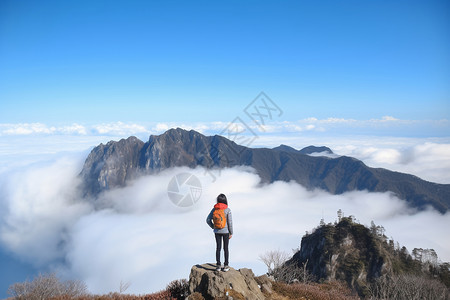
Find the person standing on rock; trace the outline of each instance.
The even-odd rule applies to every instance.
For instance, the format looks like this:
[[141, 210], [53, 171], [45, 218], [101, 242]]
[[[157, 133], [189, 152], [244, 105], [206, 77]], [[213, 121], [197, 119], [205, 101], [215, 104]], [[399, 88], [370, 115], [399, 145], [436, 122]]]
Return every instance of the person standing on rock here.
[[[230, 208], [228, 208], [228, 204], [226, 196], [223, 194], [217, 195], [217, 202], [209, 214], [206, 220], [207, 223], [214, 231], [216, 243], [216, 264], [217, 262], [216, 270], [219, 271], [221, 270], [225, 272], [229, 270], [229, 239], [231, 239], [233, 234], [233, 230], [232, 215]], [[221, 261], [221, 256], [222, 240], [223, 242], [224, 255], [225, 257], [224, 265], [222, 268]]]

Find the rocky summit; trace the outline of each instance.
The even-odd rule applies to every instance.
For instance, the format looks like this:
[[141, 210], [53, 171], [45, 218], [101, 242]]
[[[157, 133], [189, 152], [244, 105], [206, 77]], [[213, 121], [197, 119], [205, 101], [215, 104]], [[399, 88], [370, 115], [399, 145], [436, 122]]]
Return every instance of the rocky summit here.
[[[90, 153], [80, 174], [82, 183], [81, 188], [83, 195], [95, 198], [103, 191], [124, 186], [131, 180], [143, 175], [153, 174], [168, 168], [183, 166], [193, 168], [200, 166], [210, 169], [246, 166], [254, 169], [264, 184], [276, 181], [295, 181], [308, 189], [321, 189], [333, 194], [340, 194], [350, 191], [389, 192], [406, 201], [410, 206], [421, 209], [431, 206], [444, 214], [450, 207], [450, 184], [439, 184], [426, 181], [412, 175], [366, 166], [363, 162], [352, 157], [333, 155], [330, 148], [310, 146], [300, 150], [284, 145], [272, 149], [244, 147], [220, 135], [206, 136], [193, 130], [189, 131], [178, 128], [169, 130], [163, 134], [150, 136], [149, 141], [145, 143], [134, 137], [97, 146]], [[315, 153], [320, 155], [310, 155]]]
[[192, 267], [189, 279], [189, 290], [190, 294], [199, 293], [207, 300], [224, 297], [225, 298], [256, 300], [266, 299], [263, 291], [267, 293], [271, 293], [271, 282], [266, 275], [255, 278], [255, 276], [251, 269], [244, 268], [237, 270], [233, 268], [226, 272], [220, 271], [216, 271], [216, 265], [211, 263], [205, 263], [207, 264], [196, 265]]

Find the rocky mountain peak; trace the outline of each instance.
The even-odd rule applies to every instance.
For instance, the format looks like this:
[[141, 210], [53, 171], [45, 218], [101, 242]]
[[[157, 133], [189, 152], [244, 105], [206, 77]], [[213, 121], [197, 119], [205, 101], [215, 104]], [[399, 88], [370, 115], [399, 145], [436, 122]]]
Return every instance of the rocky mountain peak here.
[[311, 156], [307, 154], [318, 152], [332, 152], [330, 148], [310, 146], [299, 151], [286, 145], [282, 145], [273, 149], [244, 147], [222, 136], [206, 136], [193, 130], [188, 131], [180, 128], [171, 129], [160, 135], [152, 135], [145, 144], [134, 136], [117, 142], [111, 141], [105, 145], [101, 144], [93, 149], [86, 160], [81, 174], [83, 195], [95, 197], [107, 189], [125, 186], [127, 182], [143, 175], [150, 174], [169, 168], [183, 166], [193, 168], [200, 166], [207, 168], [227, 168], [237, 166], [248, 166], [254, 168], [264, 184], [276, 181], [295, 181], [308, 189], [320, 188], [333, 194], [338, 194], [355, 190], [366, 190], [370, 192], [391, 192], [401, 199], [406, 200], [411, 206], [422, 209], [429, 205], [444, 213], [450, 208], [450, 185], [431, 183], [411, 175], [368, 167], [362, 162], [354, 158], [343, 156], [333, 158], [322, 156]]
[[180, 142], [184, 140], [189, 139], [201, 138], [201, 134], [193, 130], [189, 131], [181, 128], [175, 128], [177, 129], [172, 128], [160, 135], [151, 135], [149, 141], [150, 142], [151, 142], [155, 139], [156, 139], [175, 142]]
[[391, 271], [393, 258], [384, 248], [383, 244], [373, 235], [369, 229], [362, 225], [353, 222], [351, 218], [343, 218], [337, 225], [324, 225], [318, 228], [311, 234], [307, 234], [302, 238], [300, 250], [294, 255], [293, 259], [300, 267], [307, 263], [307, 269], [318, 279], [346, 281], [352, 289], [363, 291], [367, 283], [378, 277]]
[[[449, 279], [448, 263], [444, 263], [439, 267], [437, 256], [433, 249], [415, 248], [411, 253], [420, 253], [413, 258], [405, 247], [401, 247], [392, 239], [388, 240], [383, 226], [376, 226], [373, 222], [370, 228], [356, 222], [354, 217], [339, 217], [339, 221], [332, 224], [322, 224], [302, 237], [300, 249], [287, 264], [306, 269], [318, 281], [345, 281], [351, 289], [357, 292], [362, 299], [368, 298], [375, 284], [385, 289], [386, 282], [401, 275], [411, 275], [423, 277], [414, 284], [423, 284], [425, 278], [440, 278], [448, 287]], [[421, 259], [423, 251], [430, 254], [428, 259]], [[438, 299], [432, 296], [426, 296], [430, 299]], [[398, 299], [410, 299], [407, 297], [398, 297]], [[411, 289], [418, 290], [418, 286]], [[433, 261], [433, 252], [435, 256]]]
[[298, 150], [294, 148], [287, 145], [281, 144], [281, 145], [274, 148], [272, 149], [276, 151], [281, 151], [293, 153], [297, 153], [298, 151]]

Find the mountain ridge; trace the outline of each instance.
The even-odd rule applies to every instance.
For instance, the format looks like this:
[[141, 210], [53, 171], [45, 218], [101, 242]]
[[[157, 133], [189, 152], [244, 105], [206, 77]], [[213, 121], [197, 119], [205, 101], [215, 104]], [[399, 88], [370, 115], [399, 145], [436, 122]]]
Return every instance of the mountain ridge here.
[[416, 176], [379, 168], [371, 168], [359, 160], [346, 156], [338, 156], [334, 158], [326, 156], [314, 156], [308, 155], [317, 151], [333, 153], [330, 148], [310, 146], [299, 150], [283, 145], [273, 148], [251, 148], [240, 145], [220, 135], [206, 136], [195, 130], [171, 129], [160, 135], [151, 135], [147, 143], [135, 137], [130, 137], [117, 142], [111, 141], [105, 145], [101, 144], [93, 149], [87, 158], [81, 172], [83, 195], [96, 197], [100, 193], [111, 188], [125, 186], [128, 181], [143, 175], [156, 173], [167, 168], [184, 166], [192, 168], [202, 166], [209, 169], [242, 166], [253, 167], [263, 183], [270, 183], [278, 180], [285, 181], [293, 180], [310, 190], [319, 188], [334, 194], [341, 194], [348, 191], [365, 190], [372, 192], [391, 192], [401, 199], [406, 200], [410, 206], [421, 209], [431, 206], [444, 214], [450, 207], [450, 185], [433, 183], [423, 180]]

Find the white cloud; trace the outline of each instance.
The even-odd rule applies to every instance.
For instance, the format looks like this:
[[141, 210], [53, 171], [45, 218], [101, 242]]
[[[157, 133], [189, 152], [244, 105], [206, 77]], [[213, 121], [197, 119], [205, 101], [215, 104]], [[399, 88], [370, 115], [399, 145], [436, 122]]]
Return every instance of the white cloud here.
[[322, 156], [328, 157], [331, 158], [335, 158], [340, 157], [339, 155], [332, 153], [331, 153], [327, 151], [322, 151], [324, 152], [315, 152], [307, 155], [315, 157]]
[[356, 134], [382, 136], [426, 136], [430, 137], [439, 136], [447, 136], [450, 129], [450, 120], [404, 120], [396, 118], [392, 116], [384, 116], [379, 119], [358, 120], [354, 119], [330, 117], [330, 118], [319, 119], [314, 117], [307, 118], [296, 121], [273, 122], [269, 123], [276, 128], [278, 128], [277, 133], [282, 133], [292, 131], [292, 128], [302, 129], [297, 131], [302, 131], [308, 126], [315, 126], [312, 131], [315, 133], [321, 133], [326, 132], [335, 135], [343, 135]]
[[[227, 194], [233, 214], [235, 234], [231, 242], [231, 262], [236, 267], [252, 267], [257, 274], [265, 273], [265, 267], [257, 258], [259, 254], [272, 249], [290, 250], [299, 246], [301, 235], [315, 227], [323, 214], [327, 222], [334, 222], [337, 209], [341, 209], [348, 215], [354, 215], [363, 223], [369, 225], [371, 220], [386, 227], [387, 233], [408, 247], [433, 247], [442, 258], [449, 258], [449, 242], [442, 241], [446, 233], [441, 224], [450, 224], [450, 217], [432, 211], [414, 214], [399, 200], [389, 194], [375, 194], [363, 192], [353, 192], [336, 196], [320, 191], [310, 192], [297, 184], [281, 182], [263, 186], [258, 185], [259, 179], [256, 175], [235, 169], [223, 170], [214, 184], [202, 169], [192, 170], [181, 168], [168, 171], [161, 175], [142, 178], [122, 191], [115, 191], [106, 196], [110, 198], [112, 204], [111, 209], [90, 214], [80, 220], [73, 229], [74, 240], [68, 256], [74, 271], [83, 278], [88, 278], [88, 285], [105, 292], [117, 288], [121, 280], [132, 282], [132, 291], [145, 292], [149, 287], [154, 290], [162, 288], [172, 279], [188, 277], [190, 267], [197, 263], [214, 262], [214, 240], [210, 230], [205, 223], [205, 219], [214, 202], [215, 197], [222, 192]], [[175, 207], [165, 195], [166, 183], [177, 173], [191, 171], [203, 182], [203, 194], [199, 203], [191, 209], [182, 210]], [[427, 223], [419, 235], [404, 235], [396, 228], [414, 227], [418, 218]]]
[[396, 118], [391, 116], [383, 116], [381, 120], [382, 121], [398, 121], [400, 120]]
[[[214, 241], [204, 220], [217, 194], [223, 192], [228, 195], [235, 219], [236, 233], [231, 242], [231, 261], [235, 267], [252, 267], [257, 274], [264, 272], [264, 265], [256, 259], [263, 251], [275, 249], [287, 250], [298, 247], [302, 235], [317, 225], [323, 213], [326, 222], [334, 222], [336, 210], [341, 209], [348, 215], [352, 214], [364, 224], [369, 224], [373, 220], [387, 229], [387, 234], [410, 249], [414, 247], [434, 248], [442, 259], [450, 261], [450, 242], [446, 239], [450, 213], [442, 215], [432, 210], [416, 213], [407, 209], [404, 203], [388, 194], [353, 192], [340, 195], [331, 195], [321, 191], [307, 191], [297, 184], [280, 182], [260, 187], [258, 176], [239, 169], [213, 171], [216, 183], [206, 170], [172, 169], [155, 176], [143, 177], [124, 188], [106, 192], [96, 210], [91, 205], [76, 197], [75, 183], [86, 154], [68, 158], [57, 151], [83, 151], [97, 144], [139, 133], [143, 136], [175, 127], [198, 130], [208, 134], [220, 133], [229, 123], [220, 122], [191, 124], [190, 128], [174, 123], [138, 124], [117, 122], [108, 124], [88, 126], [76, 124], [58, 127], [41, 124], [0, 124], [0, 243], [22, 259], [42, 266], [53, 265], [62, 259], [70, 263], [65, 266], [67, 274], [86, 281], [93, 292], [106, 292], [119, 289], [120, 281], [132, 282], [129, 292], [146, 293], [163, 288], [171, 280], [188, 276], [192, 264], [214, 260]], [[360, 159], [371, 167], [382, 167], [412, 174], [434, 182], [450, 183], [450, 140], [446, 138], [415, 138], [381, 137], [360, 135], [354, 136], [316, 134], [322, 128], [329, 130], [328, 124], [346, 124], [344, 119], [311, 119], [270, 124], [272, 132], [260, 133], [252, 146], [277, 146], [285, 143], [299, 149], [309, 145], [328, 146], [338, 155], [348, 155]], [[193, 209], [181, 210], [169, 202], [166, 191], [168, 182], [176, 174], [183, 171], [193, 172], [202, 181], [203, 191], [201, 200]], [[254, 221], [256, 217], [264, 219], [264, 231], [259, 223]], [[386, 117], [378, 121], [387, 123], [397, 121]], [[28, 164], [42, 159], [54, 162]]]
[[82, 125], [75, 123], [74, 124], [67, 126], [61, 127], [61, 129], [59, 130], [62, 134], [75, 135], [87, 135], [88, 133], [88, 131], [86, 127]]
[[197, 131], [201, 133], [205, 133], [210, 130], [211, 130], [211, 128], [210, 124], [204, 123], [196, 123], [192, 124], [182, 124], [179, 126], [172, 127], [174, 128], [178, 127], [182, 128], [186, 130], [193, 130]]
[[[1, 217], [1, 240], [3, 245], [24, 259], [45, 265], [64, 259], [68, 263], [59, 267], [65, 269], [65, 275], [85, 280], [92, 292], [100, 293], [118, 290], [121, 281], [131, 283], [128, 293], [149, 293], [164, 288], [171, 280], [188, 277], [192, 264], [214, 261], [214, 236], [204, 220], [219, 193], [226, 193], [233, 213], [235, 232], [230, 244], [230, 260], [233, 267], [251, 267], [257, 275], [265, 272], [265, 267], [258, 259], [259, 254], [269, 250], [279, 249], [288, 251], [299, 246], [302, 234], [317, 226], [323, 215], [327, 223], [336, 220], [336, 210], [341, 209], [348, 215], [353, 215], [367, 226], [372, 220], [386, 228], [387, 234], [410, 249], [414, 247], [434, 248], [442, 259], [450, 261], [450, 241], [446, 239], [450, 218], [449, 214], [442, 215], [432, 210], [418, 213], [407, 208], [404, 202], [387, 193], [352, 192], [340, 195], [331, 195], [320, 190], [310, 191], [295, 183], [279, 182], [260, 186], [259, 177], [246, 169], [237, 168], [215, 171], [216, 181], [202, 168], [195, 169], [179, 168], [167, 170], [157, 175], [141, 177], [124, 188], [113, 190], [103, 195], [95, 210], [87, 203], [75, 198], [74, 184], [81, 165], [79, 160], [60, 159], [50, 164], [34, 165], [17, 172], [2, 174]], [[191, 208], [181, 209], [172, 204], [167, 195], [167, 186], [172, 177], [182, 172], [192, 172], [202, 182], [202, 195], [199, 202]]]
[[303, 119], [302, 121], [309, 123], [313, 122], [317, 122], [318, 120], [318, 119], [314, 117], [310, 117], [310, 118]]
[[17, 124], [0, 124], [0, 136], [13, 136], [20, 135], [18, 136], [29, 135], [49, 135], [58, 134], [81, 135], [86, 135], [87, 131], [85, 127], [81, 125], [75, 123], [71, 125], [56, 127], [58, 126], [49, 126], [45, 124], [41, 123], [19, 123]]
[[421, 143], [400, 147], [397, 145], [387, 145], [383, 147], [371, 145], [365, 147], [355, 146], [352, 148], [342, 149], [341, 154], [352, 156], [362, 160], [368, 165], [374, 167], [380, 167], [406, 173], [413, 174], [423, 179], [434, 182], [448, 184], [450, 183], [450, 143], [444, 143], [440, 144], [432, 142], [419, 142]]
[[160, 133], [158, 132], [164, 132], [170, 129], [170, 126], [168, 124], [164, 123], [158, 123], [153, 129], [153, 131]]
[[42, 265], [64, 257], [64, 250], [61, 245], [68, 237], [63, 234], [79, 217], [89, 211], [89, 205], [79, 201], [76, 196], [76, 187], [79, 180], [74, 176], [80, 165], [79, 157], [75, 158], [62, 158], [53, 163], [44, 163], [1, 174], [0, 181], [2, 188], [0, 196], [2, 209], [0, 215], [0, 240], [11, 251], [17, 255], [37, 265]]
[[319, 123], [341, 124], [344, 123], [344, 124], [353, 123], [357, 123], [357, 120], [352, 119], [338, 118], [328, 118], [326, 119], [318, 120]]
[[47, 125], [40, 123], [22, 123], [18, 124], [1, 124], [1, 127], [0, 125], [2, 135], [20, 135], [41, 134], [51, 134], [55, 132], [57, 128], [53, 127], [48, 127]]
[[228, 124], [227, 122], [222, 122], [218, 121], [216, 122], [211, 122], [210, 125], [210, 129], [213, 130], [219, 131], [219, 132], [223, 130]]
[[147, 133], [149, 132], [146, 127], [139, 124], [131, 123], [115, 122], [113, 123], [109, 123], [94, 125], [93, 127], [93, 131], [101, 135], [129, 136], [143, 133]]
[[[450, 120], [406, 120], [398, 119], [392, 116], [384, 116], [379, 119], [359, 120], [333, 117], [321, 119], [311, 117], [296, 121], [274, 121], [268, 120], [263, 127], [258, 126], [251, 120], [247, 118], [239, 119], [254, 131], [263, 134], [282, 134], [296, 132], [308, 132], [322, 134], [327, 132], [340, 135], [353, 134], [395, 136], [403, 135], [434, 136], [447, 136], [450, 126]], [[40, 123], [0, 124], [0, 136], [43, 135], [103, 135], [127, 137], [131, 135], [154, 134], [159, 134], [171, 128], [181, 127], [188, 130], [192, 129], [207, 134], [219, 134], [231, 126], [246, 127], [241, 123], [231, 124], [231, 120], [227, 122], [220, 121], [214, 122], [200, 122], [184, 123], [180, 122], [136, 123], [115, 122], [89, 125], [74, 124], [59, 126], [52, 126]]]

